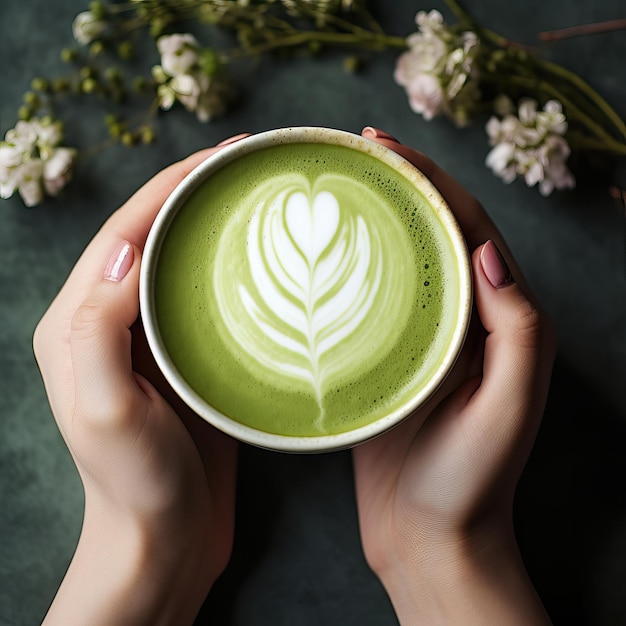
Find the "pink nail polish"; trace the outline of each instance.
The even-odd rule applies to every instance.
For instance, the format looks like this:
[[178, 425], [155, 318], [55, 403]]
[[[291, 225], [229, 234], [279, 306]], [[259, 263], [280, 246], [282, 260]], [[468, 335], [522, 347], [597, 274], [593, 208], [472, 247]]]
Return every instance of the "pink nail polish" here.
[[218, 148], [220, 146], [225, 146], [236, 142], [246, 137], [250, 136], [250, 133], [242, 133], [223, 140], [217, 144]]
[[103, 278], [113, 282], [119, 282], [125, 277], [132, 265], [134, 260], [134, 253], [133, 246], [127, 241], [120, 242], [111, 256], [103, 272]]
[[399, 143], [399, 141], [393, 136], [380, 129], [370, 126], [366, 126], [362, 131], [362, 135], [367, 135], [373, 138], [387, 139]]
[[489, 240], [484, 244], [480, 254], [480, 260], [483, 271], [492, 286], [499, 289], [508, 285], [514, 282], [512, 275], [504, 259], [493, 241]]

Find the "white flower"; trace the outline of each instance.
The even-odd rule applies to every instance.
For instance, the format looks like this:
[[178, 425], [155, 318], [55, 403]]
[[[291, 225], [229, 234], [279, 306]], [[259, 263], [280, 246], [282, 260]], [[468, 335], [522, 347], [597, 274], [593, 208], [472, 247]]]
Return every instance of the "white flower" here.
[[5, 199], [10, 197], [14, 192], [17, 187], [17, 183], [18, 177], [16, 173], [19, 166], [22, 160], [22, 154], [11, 146], [2, 145], [0, 148], [0, 197]]
[[175, 94], [177, 99], [183, 104], [188, 111], [194, 112], [197, 106], [199, 98], [203, 90], [201, 84], [193, 75], [183, 74], [174, 77], [169, 83]]
[[37, 142], [40, 147], [54, 147], [58, 145], [62, 139], [62, 128], [60, 124], [47, 120], [43, 122], [38, 119], [35, 119], [31, 121], [33, 128], [37, 135]]
[[493, 147], [486, 157], [486, 165], [506, 183], [510, 183], [518, 176], [522, 176], [529, 187], [537, 185], [540, 192], [544, 196], [548, 195], [555, 189], [573, 188], [575, 184], [574, 178], [566, 164], [570, 151], [569, 145], [562, 135], [568, 127], [560, 103], [556, 101], [549, 101], [539, 112], [537, 102], [530, 99], [522, 99], [519, 104], [517, 117], [511, 113], [505, 114], [502, 120], [494, 116], [490, 118], [486, 126], [489, 142]]
[[436, 10], [432, 10], [429, 12], [423, 11], [419, 11], [416, 15], [415, 21], [418, 26], [420, 31], [425, 32], [435, 32], [442, 31], [445, 26], [442, 14]]
[[72, 25], [72, 32], [75, 40], [82, 45], [86, 45], [97, 39], [103, 34], [106, 29], [106, 23], [102, 20], [97, 19], [91, 11], [85, 11], [78, 14], [75, 18]]
[[161, 65], [157, 65], [152, 68], [152, 75], [157, 84], [157, 95], [160, 108], [168, 111], [177, 100], [190, 112], [194, 112], [200, 121], [205, 122], [224, 111], [225, 107], [225, 87], [214, 75], [219, 65], [215, 53], [210, 49], [202, 49], [196, 39], [191, 34], [179, 34], [160, 37], [157, 43], [161, 56]]
[[442, 109], [444, 94], [441, 83], [433, 71], [445, 52], [445, 47], [441, 39], [424, 37], [418, 34], [413, 37], [413, 48], [403, 54], [398, 58], [394, 74], [394, 78], [399, 85], [405, 88], [411, 109], [417, 113], [423, 114], [424, 118], [429, 120], [436, 116]]
[[567, 131], [567, 124], [565, 116], [562, 111], [561, 103], [555, 100], [549, 100], [544, 106], [543, 111], [537, 112], [537, 126], [545, 131], [562, 135]]
[[431, 74], [425, 73], [421, 73], [411, 81], [407, 88], [407, 92], [411, 109], [415, 112], [423, 115], [426, 120], [431, 120], [441, 111], [444, 101], [444, 94], [439, 79]]
[[404, 71], [409, 71], [414, 74], [423, 71], [431, 71], [437, 68], [445, 57], [448, 51], [446, 44], [442, 39], [431, 33], [414, 33], [407, 38], [407, 43], [411, 49], [407, 52], [402, 54], [397, 63], [404, 65]]
[[[486, 158], [486, 164], [493, 172], [502, 177], [504, 172], [507, 171], [513, 160], [516, 148], [514, 143], [501, 142], [497, 144], [488, 154]], [[513, 177], [507, 182], [511, 182], [516, 176], [515, 170], [513, 167]], [[510, 174], [506, 175], [508, 179]]]
[[429, 12], [421, 11], [415, 16], [419, 31], [407, 37], [406, 42], [409, 50], [398, 57], [393, 77], [399, 85], [405, 88], [411, 108], [428, 120], [443, 112], [447, 115], [459, 126], [465, 125], [469, 118], [469, 114], [480, 94], [473, 78], [475, 77], [474, 59], [478, 51], [479, 41], [475, 33], [469, 31], [458, 34], [449, 29], [438, 11], [434, 10]]
[[19, 152], [26, 152], [31, 150], [37, 139], [38, 121], [28, 121], [20, 120], [13, 129], [8, 130], [5, 136], [5, 141]]
[[61, 125], [50, 120], [34, 118], [29, 121], [19, 121], [15, 128], [7, 131], [4, 142], [0, 142], [0, 197], [7, 198], [17, 191], [27, 206], [33, 206], [41, 202], [44, 196], [44, 191], [50, 195], [57, 195], [70, 179], [75, 150], [58, 146], [62, 139]]
[[559, 189], [569, 189], [575, 187], [575, 180], [572, 174], [566, 165], [567, 158], [569, 157], [570, 149], [566, 141], [562, 136], [550, 133], [547, 137], [542, 147], [540, 148], [539, 155], [544, 165], [545, 178], [541, 182], [539, 188], [541, 195], [549, 195], [554, 188]]
[[523, 98], [520, 102], [518, 110], [518, 116], [521, 123], [526, 126], [530, 126], [535, 124], [537, 116], [537, 101], [527, 98]]
[[50, 158], [45, 161], [43, 165], [43, 182], [46, 193], [52, 196], [56, 196], [71, 179], [72, 175], [72, 168], [75, 156], [75, 150], [61, 147], [54, 150]]
[[42, 185], [43, 164], [41, 160], [37, 159], [32, 159], [25, 162], [16, 168], [15, 175], [15, 186], [24, 203], [27, 207], [31, 207], [40, 203], [43, 199], [44, 193]]
[[168, 75], [174, 77], [188, 72], [198, 61], [198, 56], [199, 44], [193, 35], [187, 33], [162, 36], [157, 40], [157, 46], [161, 56], [161, 66]]

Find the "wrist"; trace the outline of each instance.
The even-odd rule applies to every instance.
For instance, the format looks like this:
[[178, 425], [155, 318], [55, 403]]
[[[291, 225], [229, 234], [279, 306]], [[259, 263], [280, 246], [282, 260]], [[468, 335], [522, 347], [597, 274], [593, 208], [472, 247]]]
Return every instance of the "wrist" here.
[[512, 626], [529, 624], [538, 625], [551, 623], [525, 570], [511, 526], [509, 528], [487, 527], [470, 533], [433, 537], [418, 536], [411, 544], [412, 548], [378, 575], [389, 595], [401, 624], [425, 623], [434, 625], [456, 623], [468, 624], [505, 623]]
[[137, 516], [113, 511], [96, 511], [86, 505], [83, 527], [73, 559], [46, 618], [45, 625], [67, 623], [67, 616], [72, 615], [75, 623], [104, 624], [139, 624], [162, 625], [192, 623], [216, 577], [206, 563], [207, 549], [197, 541], [198, 534], [191, 528], [168, 528]]

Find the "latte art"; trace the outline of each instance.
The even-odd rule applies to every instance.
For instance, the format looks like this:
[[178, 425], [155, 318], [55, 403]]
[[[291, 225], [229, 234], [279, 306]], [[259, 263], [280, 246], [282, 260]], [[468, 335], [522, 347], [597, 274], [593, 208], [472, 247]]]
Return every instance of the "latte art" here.
[[[219, 310], [231, 338], [230, 347], [236, 354], [245, 353], [242, 359], [252, 371], [262, 367], [261, 377], [271, 378], [278, 387], [292, 386], [295, 380], [310, 386], [319, 407], [316, 425], [323, 432], [324, 394], [363, 367], [363, 361], [383, 358], [397, 331], [405, 324], [406, 308], [397, 306], [409, 290], [398, 279], [383, 282], [383, 276], [404, 276], [398, 260], [411, 255], [411, 250], [402, 250], [403, 230], [382, 223], [393, 218], [366, 187], [355, 188], [355, 182], [339, 175], [323, 175], [311, 184], [305, 177], [291, 176], [271, 178], [256, 195], [261, 197], [250, 216], [235, 215], [225, 228], [218, 246], [212, 280]], [[246, 255], [234, 271], [231, 253], [233, 247], [245, 243]], [[359, 203], [345, 201], [345, 189], [367, 201]]]

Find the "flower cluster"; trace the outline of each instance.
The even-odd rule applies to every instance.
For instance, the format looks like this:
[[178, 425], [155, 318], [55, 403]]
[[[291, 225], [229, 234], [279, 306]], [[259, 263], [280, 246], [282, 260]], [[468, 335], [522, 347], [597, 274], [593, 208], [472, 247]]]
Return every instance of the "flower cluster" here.
[[153, 67], [152, 74], [157, 86], [157, 95], [160, 108], [168, 111], [177, 100], [190, 112], [194, 112], [200, 121], [205, 122], [225, 111], [228, 91], [227, 86], [216, 77], [219, 67], [218, 58], [214, 51], [208, 48], [203, 49], [193, 35], [186, 33], [161, 36], [157, 41], [157, 47], [161, 55], [161, 64]]
[[[476, 22], [462, 6], [462, 0], [443, 0], [457, 20], [449, 25], [438, 10], [418, 11], [409, 36], [389, 35], [370, 13], [364, 0], [89, 0], [88, 9], [77, 14], [72, 25], [74, 45], [61, 51], [61, 59], [72, 68], [56, 78], [34, 78], [18, 110], [19, 121], [0, 144], [0, 195], [5, 198], [17, 191], [28, 206], [39, 203], [45, 194], [56, 195], [69, 179], [77, 151], [62, 146], [60, 125], [49, 120], [59, 116], [55, 109], [61, 98], [100, 98], [111, 107], [103, 118], [108, 136], [103, 145], [119, 144], [129, 147], [156, 141], [154, 115], [179, 105], [205, 123], [226, 112], [234, 91], [230, 70], [235, 64], [281, 52], [284, 59], [297, 50], [309, 55], [333, 48], [349, 52], [343, 61], [346, 71], [358, 71], [363, 65], [362, 52], [400, 51], [394, 68], [394, 80], [405, 90], [411, 109], [427, 120], [443, 116], [459, 127], [490, 117], [486, 129], [490, 146], [485, 165], [507, 183], [519, 178], [546, 196], [554, 190], [571, 188], [576, 183], [567, 163], [570, 152], [593, 152], [616, 158], [626, 157], [626, 123], [593, 88], [570, 70], [540, 57], [538, 48], [513, 42]], [[145, 36], [153, 40], [154, 46], [135, 46]], [[140, 54], [146, 55], [144, 72], [135, 70], [141, 64]], [[218, 30], [227, 31], [231, 38], [215, 37]], [[143, 112], [136, 115], [137, 103]]]
[[560, 103], [555, 100], [547, 101], [542, 110], [538, 110], [538, 104], [535, 100], [527, 98], [520, 100], [517, 117], [514, 113], [513, 103], [506, 96], [498, 100], [498, 109], [502, 115], [501, 118], [494, 116], [489, 119], [486, 129], [492, 148], [486, 159], [486, 165], [507, 184], [521, 175], [529, 187], [537, 185], [541, 194], [547, 196], [555, 189], [566, 189], [575, 187], [574, 178], [566, 164], [571, 149], [563, 136], [567, 129], [567, 123]]
[[14, 128], [6, 132], [5, 141], [0, 142], [0, 196], [7, 199], [17, 190], [25, 205], [30, 207], [40, 203], [45, 195], [56, 196], [71, 178], [72, 168], [76, 153], [74, 149], [60, 146], [62, 139], [61, 123], [47, 119], [34, 118], [29, 121], [19, 121]]
[[411, 34], [406, 40], [409, 50], [398, 57], [394, 75], [396, 82], [405, 88], [412, 110], [429, 120], [443, 112], [459, 126], [467, 125], [474, 105], [480, 95], [475, 82], [469, 78], [476, 78], [476, 69], [474, 60], [479, 50], [480, 41], [473, 31], [455, 32], [446, 25], [440, 12], [433, 10], [428, 13], [421, 11], [416, 16], [418, 32]]

